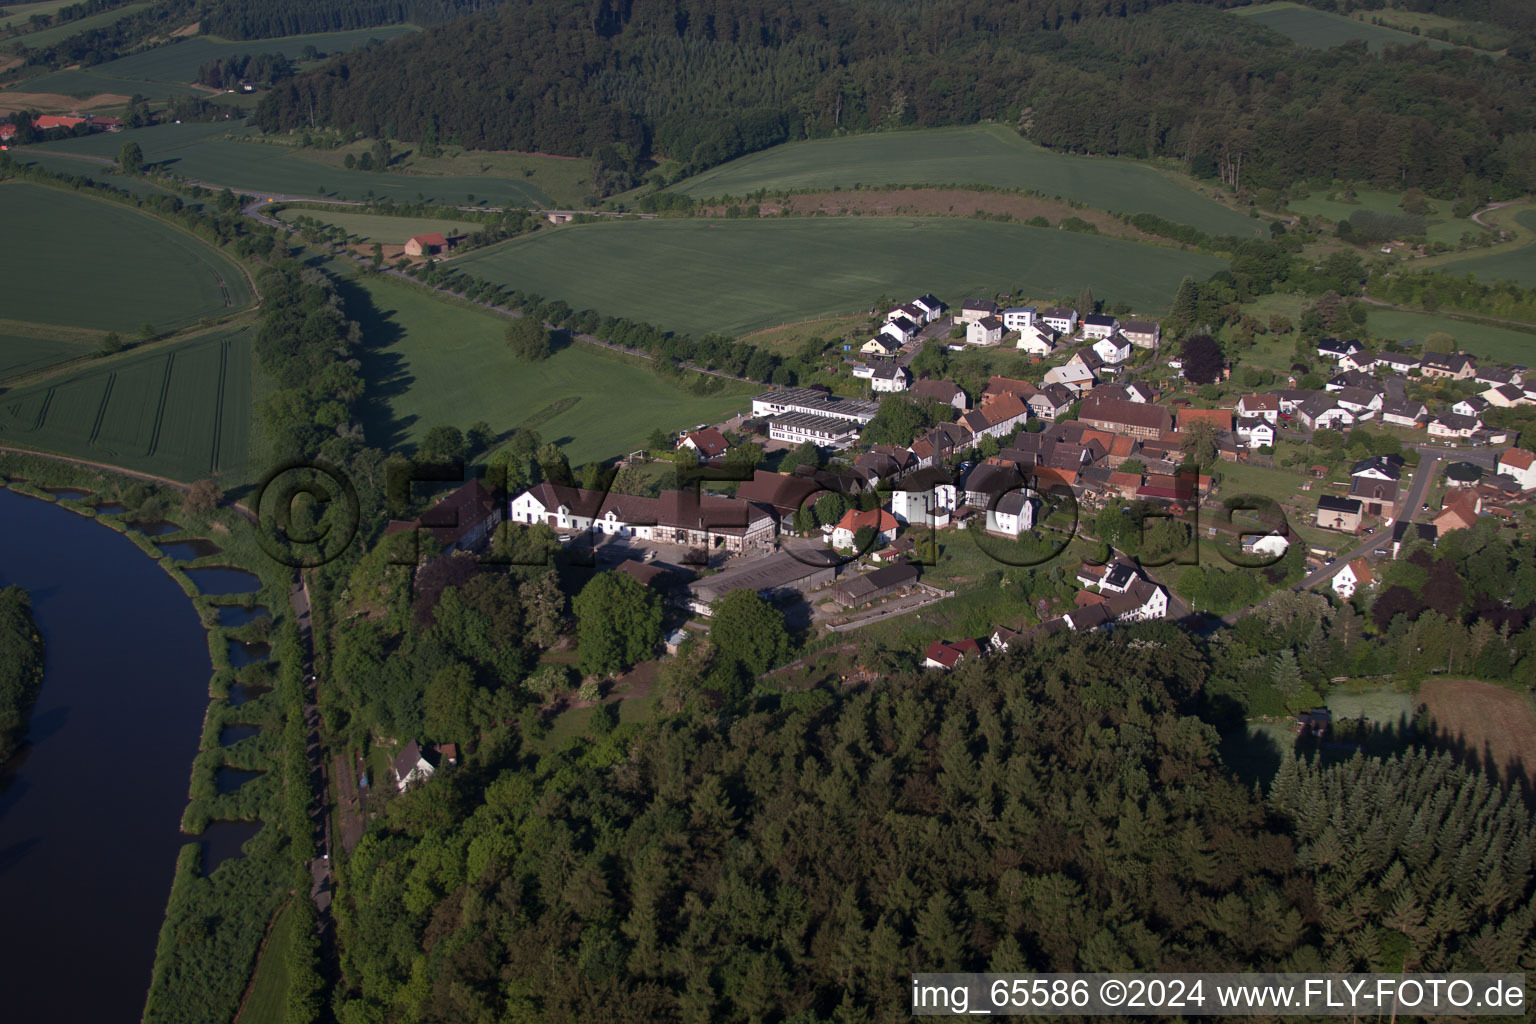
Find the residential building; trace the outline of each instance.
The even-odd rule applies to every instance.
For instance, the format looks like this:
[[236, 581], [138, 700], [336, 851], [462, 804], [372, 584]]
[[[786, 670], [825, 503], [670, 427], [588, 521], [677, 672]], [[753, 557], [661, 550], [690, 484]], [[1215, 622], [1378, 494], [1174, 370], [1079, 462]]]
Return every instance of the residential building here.
[[1352, 533], [1359, 531], [1363, 510], [1362, 502], [1356, 499], [1336, 497], [1329, 495], [1322, 495], [1318, 500], [1315, 523], [1318, 527]]
[[883, 363], [874, 367], [870, 379], [873, 392], [878, 393], [890, 393], [907, 391], [909, 383], [909, 376], [906, 368], [895, 363]]
[[1039, 319], [1054, 330], [1063, 335], [1070, 336], [1074, 334], [1078, 325], [1078, 312], [1074, 309], [1063, 307], [1049, 307], [1039, 312]]
[[901, 350], [902, 344], [899, 339], [889, 334], [881, 333], [872, 338], [861, 346], [860, 354], [884, 357], [895, 355]]
[[1141, 348], [1152, 348], [1157, 346], [1160, 340], [1160, 325], [1157, 321], [1139, 320], [1127, 320], [1120, 325], [1120, 332], [1135, 346]]
[[917, 323], [903, 314], [892, 320], [888, 320], [880, 329], [880, 333], [896, 339], [901, 344], [905, 344], [918, 334], [920, 329]]
[[1100, 340], [1093, 345], [1092, 350], [1105, 365], [1117, 366], [1130, 358], [1132, 346], [1123, 334], [1117, 332], [1108, 337]]
[[1333, 578], [1331, 585], [1336, 594], [1345, 601], [1351, 599], [1359, 588], [1372, 586], [1375, 577], [1367, 560], [1362, 557], [1351, 560]]
[[1336, 363], [1346, 356], [1362, 352], [1364, 347], [1355, 339], [1343, 340], [1332, 338], [1324, 338], [1319, 340], [1316, 350], [1319, 357], [1330, 359]]
[[925, 668], [951, 670], [965, 657], [982, 657], [983, 650], [976, 640], [969, 638], [953, 642], [935, 641], [926, 648], [924, 664]]
[[1400, 479], [1405, 462], [1401, 455], [1372, 456], [1354, 463], [1351, 468], [1351, 477], [1360, 477], [1386, 481], [1396, 481]]
[[1315, 393], [1295, 406], [1295, 415], [1298, 421], [1310, 429], [1338, 429], [1352, 425], [1355, 421], [1355, 415], [1337, 404], [1332, 395], [1324, 393]]
[[962, 303], [960, 312], [956, 319], [957, 323], [974, 324], [985, 318], [995, 318], [999, 311], [997, 306], [994, 302], [984, 299], [967, 299]]
[[1034, 521], [1034, 502], [1025, 490], [1016, 490], [1001, 495], [986, 511], [986, 531], [1018, 538], [1023, 531], [1032, 529]]
[[885, 318], [888, 323], [901, 318], [905, 318], [919, 325], [927, 322], [925, 310], [913, 303], [904, 303], [888, 311]]
[[1450, 407], [1450, 411], [1458, 415], [1476, 418], [1491, 405], [1487, 400], [1477, 396], [1472, 396], [1458, 401]]
[[1275, 395], [1265, 394], [1248, 394], [1241, 398], [1236, 407], [1236, 414], [1239, 420], [1262, 420], [1272, 426], [1278, 424], [1279, 410], [1279, 400]]
[[1333, 398], [1337, 405], [1351, 413], [1357, 422], [1371, 419], [1380, 411], [1384, 403], [1383, 395], [1379, 392], [1357, 387], [1344, 387], [1333, 393]]
[[1027, 400], [1027, 404], [1034, 415], [1044, 420], [1053, 421], [1060, 415], [1068, 410], [1077, 397], [1067, 388], [1059, 384], [1050, 384], [1044, 390], [1038, 391]]
[[1342, 370], [1325, 383], [1325, 391], [1336, 392], [1346, 388], [1362, 388], [1368, 390], [1381, 391], [1381, 384], [1374, 375], [1359, 369], [1348, 368]]
[[1447, 412], [1439, 415], [1429, 421], [1427, 432], [1429, 436], [1446, 439], [1470, 439], [1482, 426], [1482, 422], [1474, 417]]
[[1026, 307], [1014, 307], [1003, 310], [1001, 315], [1005, 328], [1010, 331], [1022, 331], [1035, 325], [1037, 312], [1036, 307], [1030, 306]]
[[1078, 414], [1079, 421], [1088, 426], [1141, 439], [1160, 440], [1173, 429], [1172, 417], [1167, 407], [1124, 400], [1094, 400], [1091, 396], [1084, 400]]
[[1119, 321], [1114, 316], [1090, 313], [1083, 316], [1082, 321], [1082, 332], [1085, 338], [1093, 340], [1107, 339], [1117, 332], [1119, 328]]
[[1421, 375], [1428, 377], [1447, 378], [1461, 380], [1471, 379], [1477, 371], [1476, 362], [1472, 357], [1464, 353], [1432, 353], [1426, 352], [1421, 360], [1419, 368]]
[[405, 744], [391, 761], [398, 789], [402, 794], [413, 785], [429, 778], [435, 773], [436, 768], [427, 758], [417, 742], [413, 740]]
[[1412, 428], [1422, 427], [1429, 418], [1427, 406], [1422, 402], [1406, 399], [1401, 400], [1385, 400], [1381, 410], [1381, 419], [1384, 424]]
[[935, 468], [928, 468], [909, 475], [891, 492], [891, 513], [900, 524], [938, 527], [948, 526], [952, 514], [958, 506], [958, 490], [949, 475]]
[[925, 323], [931, 323], [938, 319], [942, 312], [942, 304], [931, 294], [925, 294], [913, 300], [912, 304], [922, 311]]
[[1003, 334], [1003, 322], [995, 316], [988, 316], [976, 321], [969, 322], [967, 326], [966, 339], [968, 344], [978, 346], [993, 345], [1000, 342]]
[[1531, 398], [1527, 396], [1521, 386], [1507, 383], [1488, 388], [1480, 397], [1491, 406], [1505, 408], [1532, 404], [1536, 404]]
[[1418, 357], [1403, 353], [1382, 352], [1376, 354], [1373, 364], [1373, 368], [1379, 370], [1387, 370], [1397, 374], [1405, 376], [1419, 368], [1420, 361]]
[[1039, 390], [1036, 385], [1028, 381], [997, 376], [992, 376], [980, 398], [981, 403], [985, 403], [993, 398], [1006, 394], [1014, 394], [1021, 398], [1026, 400]]
[[1514, 479], [1524, 491], [1536, 490], [1536, 455], [1529, 450], [1520, 448], [1510, 448], [1500, 454], [1497, 463], [1497, 471], [1499, 475], [1507, 475]]
[[1103, 607], [1118, 622], [1129, 622], [1166, 619], [1168, 611], [1168, 592], [1162, 587], [1138, 575], [1123, 592], [1109, 595]]
[[1523, 383], [1523, 374], [1520, 369], [1490, 365], [1478, 368], [1474, 378], [1477, 382], [1492, 387], [1508, 384], [1519, 386]]
[[831, 543], [834, 548], [849, 550], [856, 548], [856, 536], [860, 529], [868, 528], [874, 531], [874, 539], [869, 550], [875, 550], [889, 544], [895, 539], [899, 525], [892, 513], [880, 508], [863, 511], [848, 510], [831, 532]]
[[386, 524], [385, 535], [422, 530], [429, 532], [446, 552], [458, 550], [476, 550], [488, 542], [503, 519], [503, 507], [496, 499], [494, 493], [477, 478], [470, 481], [437, 502], [417, 519], [410, 521], [393, 520]]
[[544, 523], [561, 532], [586, 532], [624, 538], [636, 543], [664, 543], [739, 553], [771, 547], [776, 533], [777, 517], [752, 503], [739, 498], [668, 490], [654, 498], [556, 485], [545, 481], [519, 495], [510, 503], [510, 521], [523, 524]]
[[1015, 395], [1006, 395], [981, 405], [960, 417], [959, 424], [971, 432], [974, 444], [984, 436], [1000, 437], [1008, 433], [1028, 419], [1030, 411], [1028, 406]]
[[1273, 447], [1275, 440], [1275, 429], [1269, 422], [1262, 420], [1241, 422], [1238, 426], [1235, 435], [1239, 441], [1246, 447], [1252, 449], [1267, 447]]
[[965, 391], [952, 381], [925, 379], [917, 382], [911, 386], [910, 390], [914, 398], [927, 399], [950, 405], [958, 411], [965, 411], [968, 403]]
[[689, 448], [696, 452], [702, 462], [725, 455], [729, 448], [729, 442], [717, 428], [710, 427], [700, 431], [684, 434], [678, 443], [677, 448]]
[[1177, 423], [1179, 431], [1187, 430], [1196, 423], [1206, 423], [1219, 432], [1231, 432], [1233, 424], [1233, 412], [1229, 409], [1205, 409], [1183, 408], [1178, 412]]
[[1438, 530], [1434, 524], [1430, 523], [1413, 522], [1403, 519], [1394, 523], [1392, 530], [1392, 554], [1394, 559], [1398, 557], [1403, 547], [1418, 541], [1424, 541], [1432, 546], [1437, 543]]
[[1014, 347], [1034, 357], [1044, 358], [1055, 354], [1059, 349], [1059, 335], [1051, 328], [1042, 324], [1034, 324], [1020, 329], [1020, 335]]
[[1447, 491], [1442, 509], [1433, 519], [1433, 523], [1441, 537], [1452, 530], [1469, 528], [1475, 524], [1482, 511], [1482, 500], [1476, 489], [1468, 487]]
[[1096, 384], [1096, 376], [1081, 360], [1075, 360], [1049, 370], [1043, 377], [1043, 384], [1060, 384], [1079, 394], [1089, 390]]

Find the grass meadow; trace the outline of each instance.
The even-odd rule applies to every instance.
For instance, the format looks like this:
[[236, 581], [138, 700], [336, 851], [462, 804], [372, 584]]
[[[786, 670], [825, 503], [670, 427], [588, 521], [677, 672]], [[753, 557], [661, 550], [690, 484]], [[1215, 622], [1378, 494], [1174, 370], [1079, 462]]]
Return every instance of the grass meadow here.
[[1352, 40], [1363, 40], [1372, 52], [1379, 52], [1385, 45], [1411, 45], [1422, 41], [1434, 50], [1452, 48], [1450, 43], [1427, 38], [1415, 37], [1409, 33], [1356, 21], [1346, 17], [1289, 2], [1277, 2], [1237, 9], [1234, 14], [1277, 31], [1299, 45], [1310, 49], [1328, 49]]
[[229, 483], [243, 480], [247, 472], [253, 367], [250, 326], [215, 330], [186, 339], [94, 361], [80, 370], [30, 386], [0, 392], [0, 444], [27, 447], [110, 464], [188, 482], [217, 473]]
[[336, 226], [349, 233], [360, 237], [364, 242], [401, 245], [410, 237], [437, 232], [447, 235], [459, 233], [474, 233], [485, 226], [469, 221], [453, 221], [431, 218], [400, 217], [383, 214], [357, 213], [339, 209], [292, 208], [279, 211], [277, 218], [286, 222], [292, 222], [305, 217]]
[[24, 374], [30, 373], [67, 360], [90, 354], [97, 346], [88, 341], [54, 338], [39, 338], [18, 332], [11, 333], [0, 330], [0, 382]]
[[37, 0], [37, 2], [9, 3], [0, 8], [0, 30], [14, 26], [25, 26], [34, 15], [54, 15], [61, 9], [72, 4], [76, 0]]
[[952, 304], [970, 295], [1005, 291], [1034, 295], [1076, 295], [1088, 284], [1096, 297], [1150, 312], [1164, 310], [1183, 275], [1203, 280], [1226, 265], [1220, 258], [1089, 235], [976, 220], [870, 217], [742, 220], [666, 219], [571, 226], [527, 236], [469, 254], [452, 265], [486, 279], [568, 302], [574, 307], [651, 322], [676, 332], [741, 334], [822, 315], [847, 315], [866, 308], [880, 295], [905, 296], [931, 292]]
[[224, 255], [185, 232], [131, 208], [44, 186], [14, 182], [0, 186], [0, 218], [12, 243], [0, 248], [0, 279], [6, 282], [5, 316], [10, 320], [118, 331], [129, 335], [146, 321], [160, 331], [188, 326], [202, 319], [248, 307], [254, 299], [245, 274]]
[[[1510, 280], [1524, 287], [1536, 287], [1536, 241], [1525, 245], [1493, 253], [1459, 258], [1436, 268], [1456, 275], [1471, 274], [1480, 280], [1490, 282]], [[1529, 235], [1536, 232], [1536, 210], [1521, 210], [1514, 218], [1515, 225]]]
[[1529, 365], [1536, 359], [1536, 333], [1466, 321], [1450, 317], [1390, 309], [1371, 309], [1368, 324], [1372, 333], [1397, 340], [1412, 339], [1422, 341], [1430, 332], [1443, 331], [1455, 337], [1460, 348], [1477, 356], [1504, 362]]
[[[147, 2], [126, 5], [22, 35], [17, 40], [24, 48], [35, 49], [50, 46], [72, 36], [89, 30], [105, 28], [127, 16], [148, 7]], [[3, 5], [6, 11], [24, 21], [33, 13], [51, 13], [61, 7], [70, 4], [41, 3], [22, 5]]]
[[667, 190], [695, 197], [742, 196], [761, 190], [850, 188], [854, 186], [934, 184], [979, 185], [1031, 190], [1114, 212], [1149, 212], [1215, 234], [1255, 235], [1260, 226], [1250, 218], [1194, 191], [1151, 167], [1130, 161], [1056, 153], [1028, 142], [1012, 130], [995, 125], [860, 135], [790, 143], [742, 157], [689, 178]]
[[[1400, 204], [1403, 194], [1363, 190], [1356, 193], [1358, 202], [1350, 203], [1328, 198], [1326, 193], [1290, 201], [1286, 207], [1287, 211], [1337, 221], [1348, 219], [1355, 213], [1363, 210], [1398, 215], [1402, 214]], [[1426, 216], [1427, 225], [1426, 236], [1429, 240], [1453, 245], [1459, 242], [1463, 234], [1469, 232], [1476, 237], [1485, 230], [1469, 219], [1455, 217], [1450, 213], [1451, 202], [1443, 200], [1428, 200], [1432, 212]]]
[[464, 429], [482, 418], [501, 434], [523, 425], [534, 425], [544, 440], [560, 442], [573, 464], [617, 456], [639, 448], [655, 428], [672, 431], [702, 422], [715, 422], [749, 405], [746, 386], [732, 386], [731, 392], [698, 397], [660, 378], [646, 366], [578, 342], [560, 350], [547, 360], [533, 365], [515, 360], [505, 346], [505, 317], [439, 298], [422, 287], [382, 275], [339, 277], [349, 316], [361, 321], [368, 350], [362, 365], [374, 403], [364, 419], [369, 442], [391, 450], [411, 449], [433, 425], [452, 425]]
[[[287, 961], [293, 938], [293, 928], [297, 919], [290, 906], [284, 907], [275, 918], [256, 964], [250, 988], [235, 1020], [235, 1024], [285, 1024], [290, 974]], [[294, 898], [305, 898], [302, 893]]]
[[322, 165], [306, 158], [295, 145], [250, 141], [255, 132], [225, 123], [169, 124], [115, 133], [102, 133], [41, 144], [36, 149], [41, 152], [115, 158], [126, 141], [139, 142], [147, 163], [191, 179], [244, 191], [360, 199], [369, 195], [404, 202], [430, 200], [457, 205], [484, 202], [494, 205], [549, 206], [549, 197], [534, 184], [510, 178], [369, 172]]
[[296, 63], [305, 47], [313, 46], [322, 53], [335, 54], [360, 48], [373, 39], [386, 40], [415, 30], [409, 26], [397, 25], [366, 29], [241, 41], [194, 35], [169, 45], [155, 47], [86, 68], [57, 71], [25, 82], [28, 91], [84, 95], [102, 92], [131, 94], [137, 92], [155, 100], [183, 94], [208, 94], [207, 90], [192, 87], [200, 65], [210, 60], [262, 53], [280, 53]]

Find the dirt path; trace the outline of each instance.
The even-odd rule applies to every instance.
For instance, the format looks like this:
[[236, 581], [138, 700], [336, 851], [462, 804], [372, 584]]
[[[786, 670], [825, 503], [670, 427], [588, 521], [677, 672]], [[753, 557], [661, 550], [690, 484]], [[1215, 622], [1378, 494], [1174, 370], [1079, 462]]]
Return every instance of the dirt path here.
[[1488, 224], [1482, 219], [1483, 215], [1506, 207], [1525, 204], [1530, 200], [1524, 199], [1493, 203], [1471, 214], [1470, 219], [1475, 223], [1489, 230], [1501, 230], [1495, 226]]

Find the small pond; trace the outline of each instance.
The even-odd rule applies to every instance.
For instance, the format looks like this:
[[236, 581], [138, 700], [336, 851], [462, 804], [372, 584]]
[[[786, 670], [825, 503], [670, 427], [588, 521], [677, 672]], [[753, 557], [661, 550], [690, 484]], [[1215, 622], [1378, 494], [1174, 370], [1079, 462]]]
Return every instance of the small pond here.
[[271, 686], [248, 686], [237, 682], [229, 687], [229, 702], [231, 706], [240, 706], [271, 691]]
[[195, 568], [183, 570], [202, 594], [223, 595], [253, 592], [261, 588], [260, 578], [249, 572], [241, 569], [225, 567]]
[[202, 849], [202, 865], [205, 876], [210, 875], [223, 861], [244, 856], [243, 845], [257, 834], [263, 826], [261, 822], [228, 821], [211, 823], [198, 838]]
[[215, 777], [216, 790], [221, 795], [227, 795], [235, 792], [251, 780], [265, 773], [264, 772], [243, 770], [229, 767], [222, 767], [217, 770]]
[[94, 492], [75, 488], [67, 488], [41, 487], [40, 489], [60, 499], [67, 499], [80, 500], [89, 496]]
[[247, 724], [230, 724], [222, 727], [219, 739], [220, 745], [226, 747], [258, 735], [261, 731], [258, 726]]
[[180, 561], [191, 561], [217, 553], [222, 549], [209, 541], [201, 539], [193, 539], [185, 541], [159, 544], [157, 546], [162, 553]]
[[269, 613], [261, 606], [246, 608], [239, 606], [223, 606], [218, 609], [218, 624], [227, 628], [238, 628], [249, 624], [260, 618], [269, 617]]
[[162, 520], [128, 520], [127, 525], [131, 528], [152, 537], [160, 536], [178, 531], [182, 528], [177, 524]]
[[126, 513], [126, 506], [119, 502], [115, 502], [109, 501], [100, 503], [95, 506], [98, 516], [107, 515], [120, 515]]
[[228, 646], [230, 663], [233, 668], [238, 669], [266, 659], [270, 653], [270, 645], [263, 642], [253, 642], [247, 643], [236, 640], [230, 640]]

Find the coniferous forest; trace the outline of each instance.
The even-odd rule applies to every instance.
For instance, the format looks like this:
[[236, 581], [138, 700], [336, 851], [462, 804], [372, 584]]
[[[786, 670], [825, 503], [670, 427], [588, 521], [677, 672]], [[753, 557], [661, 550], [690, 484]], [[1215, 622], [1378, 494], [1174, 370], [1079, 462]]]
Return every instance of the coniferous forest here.
[[[473, 147], [592, 156], [621, 171], [652, 155], [676, 160], [683, 174], [788, 140], [851, 131], [1002, 121], [1044, 145], [1074, 152], [1180, 159], [1199, 175], [1279, 188], [1301, 179], [1349, 179], [1387, 187], [1459, 192], [1470, 178], [1496, 191], [1523, 191], [1536, 182], [1536, 133], [1528, 100], [1536, 75], [1530, 47], [1520, 44], [1498, 57], [1466, 49], [1391, 47], [1377, 56], [1358, 46], [1313, 51], [1222, 9], [1231, 4], [944, 0], [904, 3], [795, 0], [769, 6], [735, 1], [516, 0], [340, 60], [266, 95], [255, 117], [268, 130], [328, 125], [407, 141], [435, 137]], [[274, 16], [268, 31], [291, 31], [303, 22]], [[1499, 5], [1489, 16], [1523, 18]], [[350, 10], [350, 5], [321, 5], [315, 12]], [[1459, 11], [1466, 3], [1428, 3]]]
[[353, 986], [341, 999], [341, 1021], [622, 1020], [889, 1020], [909, 1013], [908, 975], [923, 970], [1515, 970], [1536, 952], [1536, 830], [1523, 804], [1444, 755], [1283, 766], [1267, 802], [1236, 781], [1219, 762], [1214, 729], [1197, 719], [1208, 665], [1192, 640], [1175, 626], [1157, 625], [1105, 635], [1057, 639], [948, 674], [895, 674], [871, 692], [809, 691], [762, 697], [729, 713], [709, 709], [625, 727], [536, 759], [507, 734], [464, 768], [399, 798], [346, 864], [338, 910], [344, 973]]

